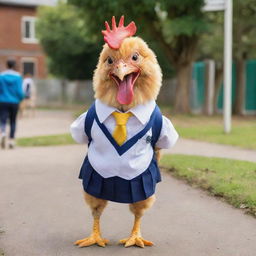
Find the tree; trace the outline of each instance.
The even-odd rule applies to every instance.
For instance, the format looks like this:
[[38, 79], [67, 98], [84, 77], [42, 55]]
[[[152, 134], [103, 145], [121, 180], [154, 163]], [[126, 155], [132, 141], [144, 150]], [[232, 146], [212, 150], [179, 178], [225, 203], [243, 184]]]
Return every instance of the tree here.
[[256, 56], [255, 46], [256, 42], [256, 30], [254, 17], [256, 16], [256, 0], [245, 0], [241, 1], [237, 0], [234, 0], [234, 22], [233, 26], [234, 42], [234, 58], [236, 65], [236, 81], [237, 79], [236, 87], [236, 91], [234, 109], [234, 113], [239, 115], [243, 114], [245, 94], [245, 89], [246, 81], [245, 76], [246, 66], [245, 68], [246, 59], [250, 56], [251, 58]]
[[223, 48], [224, 42], [224, 12], [208, 12], [206, 15], [207, 22], [209, 25], [209, 29], [207, 33], [204, 33], [200, 39], [199, 44], [197, 55], [197, 59], [205, 60], [206, 59], [213, 59], [215, 62], [215, 75], [214, 96], [213, 102], [214, 106], [214, 114], [218, 113], [218, 98], [220, 90], [223, 80], [223, 62], [224, 46]]
[[69, 0], [68, 2], [80, 8], [84, 15], [85, 23], [92, 34], [101, 36], [100, 32], [103, 28], [104, 21], [114, 15], [119, 18], [123, 13], [128, 21], [134, 20], [138, 25], [138, 34], [143, 35], [147, 38], [153, 38], [163, 50], [171, 65], [175, 68], [177, 77], [176, 99], [174, 108], [176, 112], [190, 112], [189, 97], [192, 64], [194, 60], [199, 37], [206, 30], [206, 25], [202, 8], [204, 4], [204, 0], [161, 0], [157, 1], [153, 0], [143, 0], [139, 1], [121, 0]]
[[91, 78], [96, 64], [99, 48], [98, 44], [95, 44], [95, 39], [88, 34], [87, 27], [83, 18], [78, 15], [79, 11], [76, 7], [61, 3], [54, 7], [40, 7], [38, 16], [37, 27], [37, 31], [40, 42], [49, 59], [48, 60], [49, 68], [51, 73], [59, 77], [73, 80]]
[[[245, 64], [248, 57], [252, 58], [256, 58], [256, 52], [255, 48], [256, 42], [256, 29], [254, 19], [256, 15], [256, 4], [255, 0], [242, 0], [244, 1], [234, 0], [233, 21], [233, 57], [236, 69], [236, 82], [235, 101], [233, 111], [235, 114], [242, 115], [244, 107], [245, 89], [246, 82], [245, 77], [245, 70], [246, 72]], [[209, 32], [203, 35], [199, 43], [199, 49], [198, 56], [200, 59], [211, 58], [215, 60], [217, 64], [215, 82], [215, 108], [216, 110], [217, 98], [222, 81], [223, 71], [223, 37], [224, 33], [223, 28], [224, 18], [222, 12], [217, 12], [215, 13], [208, 13], [207, 16], [208, 22], [211, 24]]]

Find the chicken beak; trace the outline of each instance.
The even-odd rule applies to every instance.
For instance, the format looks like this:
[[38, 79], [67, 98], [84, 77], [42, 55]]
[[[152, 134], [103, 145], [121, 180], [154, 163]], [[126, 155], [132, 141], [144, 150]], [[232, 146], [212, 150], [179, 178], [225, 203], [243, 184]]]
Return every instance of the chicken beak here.
[[120, 104], [124, 105], [128, 105], [132, 102], [134, 94], [133, 88], [134, 84], [138, 77], [140, 73], [140, 69], [132, 64], [126, 63], [122, 60], [119, 60], [113, 68], [110, 73], [110, 77], [114, 80], [117, 86], [117, 100]]
[[136, 71], [134, 67], [123, 62], [120, 62], [116, 64], [112, 73], [113, 74], [118, 77], [122, 82], [124, 78], [124, 77], [129, 74], [135, 71]]

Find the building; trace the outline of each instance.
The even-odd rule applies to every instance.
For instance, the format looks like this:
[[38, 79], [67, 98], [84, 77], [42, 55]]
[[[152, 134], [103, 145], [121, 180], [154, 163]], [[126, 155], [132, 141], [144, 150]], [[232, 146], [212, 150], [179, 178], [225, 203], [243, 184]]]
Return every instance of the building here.
[[17, 69], [21, 74], [30, 73], [36, 78], [45, 78], [47, 75], [46, 59], [41, 47], [36, 37], [35, 25], [37, 9], [38, 5], [54, 5], [57, 0], [0, 0], [0, 71], [4, 70], [7, 59], [15, 59], [17, 63]]

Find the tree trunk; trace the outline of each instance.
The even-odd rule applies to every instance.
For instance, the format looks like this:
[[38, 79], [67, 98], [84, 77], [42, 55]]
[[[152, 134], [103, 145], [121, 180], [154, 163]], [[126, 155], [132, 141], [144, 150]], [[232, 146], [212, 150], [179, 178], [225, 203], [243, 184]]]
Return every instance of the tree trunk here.
[[239, 115], [243, 115], [244, 113], [244, 106], [245, 88], [246, 79], [245, 76], [245, 60], [243, 59], [238, 59], [236, 63], [236, 90], [235, 99], [234, 110], [234, 114]]
[[223, 79], [223, 67], [219, 68], [216, 68], [215, 77], [215, 82], [214, 99], [214, 114], [217, 114], [218, 112], [218, 102], [219, 90], [220, 90]]
[[174, 111], [177, 113], [189, 113], [190, 111], [190, 100], [189, 96], [190, 96], [191, 79], [192, 63], [187, 63], [189, 64], [177, 66], [177, 83], [174, 107]]
[[[174, 38], [170, 44], [166, 39], [160, 27], [156, 27], [154, 23], [150, 27], [150, 31], [152, 35], [156, 38], [163, 49], [167, 58], [170, 62], [176, 69], [177, 85], [175, 94], [174, 111], [178, 113], [190, 113], [190, 90], [192, 78], [191, 79], [192, 64], [195, 58], [197, 44], [199, 39], [198, 35], [193, 35], [189, 36], [183, 35], [179, 35]], [[151, 17], [143, 17], [147, 19]]]
[[206, 115], [212, 115], [214, 111], [214, 97], [215, 73], [215, 63], [214, 61], [210, 59], [205, 61], [205, 93], [204, 97], [205, 96], [203, 108], [203, 113]]

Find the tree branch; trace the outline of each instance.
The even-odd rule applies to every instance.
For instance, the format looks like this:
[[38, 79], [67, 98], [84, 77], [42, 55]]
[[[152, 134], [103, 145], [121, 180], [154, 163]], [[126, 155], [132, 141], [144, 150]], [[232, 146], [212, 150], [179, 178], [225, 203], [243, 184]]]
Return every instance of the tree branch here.
[[173, 65], [175, 62], [175, 55], [173, 50], [171, 46], [166, 42], [162, 33], [162, 32], [157, 29], [154, 24], [152, 24], [151, 29], [152, 35], [153, 33], [154, 39], [155, 37], [164, 49], [167, 57], [171, 62]]

